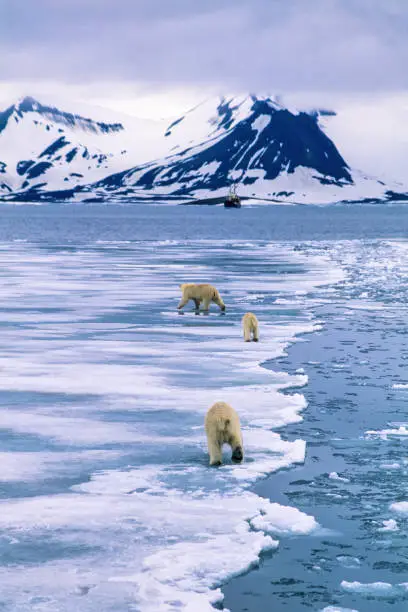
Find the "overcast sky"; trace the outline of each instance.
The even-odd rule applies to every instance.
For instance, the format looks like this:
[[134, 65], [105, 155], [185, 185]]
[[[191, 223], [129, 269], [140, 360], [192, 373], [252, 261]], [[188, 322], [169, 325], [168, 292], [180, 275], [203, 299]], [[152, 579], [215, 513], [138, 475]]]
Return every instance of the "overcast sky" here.
[[408, 0], [0, 0], [0, 85], [3, 98], [9, 95], [57, 93], [105, 103], [122, 110], [138, 110], [144, 105], [147, 114], [159, 113], [165, 102], [167, 109], [160, 114], [171, 114], [212, 93], [249, 92], [290, 94], [367, 95], [408, 91]]

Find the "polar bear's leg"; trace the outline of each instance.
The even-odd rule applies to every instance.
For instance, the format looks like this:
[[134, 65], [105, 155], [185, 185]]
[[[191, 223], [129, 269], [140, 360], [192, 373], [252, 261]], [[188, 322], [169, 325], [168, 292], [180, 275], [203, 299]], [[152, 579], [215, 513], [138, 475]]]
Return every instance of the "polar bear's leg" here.
[[243, 459], [243, 454], [242, 447], [239, 445], [234, 448], [232, 454], [232, 461], [237, 463], [242, 461]]
[[222, 446], [220, 442], [208, 439], [208, 449], [210, 456], [210, 465], [213, 466], [222, 465]]
[[258, 342], [259, 340], [259, 331], [258, 324], [255, 324], [254, 328], [253, 329], [253, 340], [254, 342]]
[[200, 299], [196, 298], [193, 298], [193, 300], [195, 304], [195, 309], [198, 310], [199, 310], [200, 304]]
[[205, 298], [203, 301], [203, 311], [207, 312], [209, 311], [210, 301], [211, 303], [211, 298]]
[[251, 338], [250, 330], [248, 325], [246, 323], [244, 326], [244, 341], [246, 342], [250, 342]]
[[182, 308], [188, 303], [189, 299], [190, 298], [185, 298], [183, 297], [179, 304], [178, 303], [177, 309], [181, 309]]
[[234, 435], [230, 437], [229, 443], [231, 447], [232, 451], [232, 461], [237, 462], [241, 462], [243, 459], [243, 454], [242, 441], [239, 436]]
[[212, 301], [217, 305], [218, 305], [221, 311], [224, 312], [226, 309], [225, 305], [220, 295], [218, 293], [213, 297]]

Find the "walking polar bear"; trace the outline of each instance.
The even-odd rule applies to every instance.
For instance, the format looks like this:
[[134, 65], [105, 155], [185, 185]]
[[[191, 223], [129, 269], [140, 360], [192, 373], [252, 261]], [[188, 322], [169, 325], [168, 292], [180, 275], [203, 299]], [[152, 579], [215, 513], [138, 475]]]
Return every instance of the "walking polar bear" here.
[[209, 284], [203, 284], [185, 283], [180, 285], [182, 292], [182, 298], [177, 308], [180, 310], [187, 304], [189, 300], [193, 300], [197, 311], [200, 307], [201, 302], [203, 302], [203, 310], [208, 312], [211, 301], [218, 305], [223, 313], [225, 310], [225, 305], [217, 289], [213, 286]]
[[244, 316], [242, 320], [243, 329], [244, 337], [245, 342], [251, 342], [251, 335], [254, 342], [258, 342], [259, 338], [259, 326], [257, 317], [251, 312], [247, 312]]
[[235, 462], [241, 462], [244, 456], [243, 449], [243, 444], [239, 417], [236, 411], [228, 404], [224, 402], [216, 402], [208, 411], [205, 418], [205, 427], [210, 458], [210, 466], [222, 465], [222, 447], [224, 443], [230, 445], [232, 452], [232, 460]]

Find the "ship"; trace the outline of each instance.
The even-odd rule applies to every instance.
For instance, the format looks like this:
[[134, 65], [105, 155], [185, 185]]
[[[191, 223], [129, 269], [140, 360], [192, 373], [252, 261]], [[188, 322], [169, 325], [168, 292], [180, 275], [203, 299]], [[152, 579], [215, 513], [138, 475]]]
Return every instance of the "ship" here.
[[236, 185], [232, 185], [228, 194], [224, 202], [224, 207], [227, 208], [240, 208], [241, 206], [241, 200], [237, 194], [236, 191]]

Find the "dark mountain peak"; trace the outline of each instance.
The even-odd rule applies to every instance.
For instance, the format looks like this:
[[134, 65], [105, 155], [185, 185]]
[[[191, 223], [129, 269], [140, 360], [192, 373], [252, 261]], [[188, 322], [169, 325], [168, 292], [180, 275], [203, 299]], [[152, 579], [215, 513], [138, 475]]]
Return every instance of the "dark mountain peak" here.
[[254, 94], [248, 94], [246, 97], [238, 98], [232, 96], [228, 97], [221, 97], [216, 110], [217, 114], [210, 122], [219, 129], [228, 130], [241, 120], [240, 114], [244, 114], [250, 112], [260, 115], [264, 114], [269, 115], [282, 108], [282, 107], [269, 97], [259, 97]]
[[15, 111], [21, 113], [37, 111], [41, 106], [41, 104], [31, 96], [25, 96], [18, 101], [14, 106], [15, 107]]

